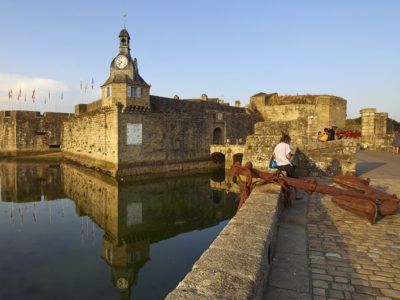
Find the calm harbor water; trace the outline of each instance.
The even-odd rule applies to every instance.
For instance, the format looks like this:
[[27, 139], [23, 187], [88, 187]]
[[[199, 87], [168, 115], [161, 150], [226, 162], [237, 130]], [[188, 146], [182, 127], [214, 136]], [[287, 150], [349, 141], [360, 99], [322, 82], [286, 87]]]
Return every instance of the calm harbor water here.
[[89, 170], [63, 163], [32, 163], [0, 161], [0, 299], [163, 299], [183, 278], [202, 253], [211, 243], [235, 213], [238, 202], [238, 195], [210, 189], [210, 175], [202, 175], [153, 179], [139, 181], [127, 180], [122, 182]]

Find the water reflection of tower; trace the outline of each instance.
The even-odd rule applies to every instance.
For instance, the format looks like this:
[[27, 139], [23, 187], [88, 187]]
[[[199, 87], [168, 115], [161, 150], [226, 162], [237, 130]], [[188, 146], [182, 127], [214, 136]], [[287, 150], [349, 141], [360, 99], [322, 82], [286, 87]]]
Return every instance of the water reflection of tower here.
[[68, 197], [74, 200], [79, 215], [87, 215], [105, 231], [102, 241], [102, 257], [106, 263], [110, 266], [111, 272], [111, 280], [114, 286], [118, 288], [122, 299], [130, 299], [131, 287], [136, 283], [138, 270], [149, 260], [149, 241], [145, 240], [141, 241], [130, 241], [126, 236], [127, 234], [125, 226], [121, 226], [121, 220], [124, 213], [124, 205], [119, 199], [119, 192], [118, 183], [115, 179], [90, 170], [84, 169], [69, 165], [63, 163], [62, 168], [64, 190]]
[[180, 234], [217, 225], [220, 221], [228, 219], [233, 216], [237, 206], [233, 198], [229, 200], [227, 194], [220, 192], [221, 196], [215, 195], [219, 192], [212, 191], [208, 187], [209, 179], [207, 175], [145, 180], [132, 182], [127, 181], [119, 182], [112, 178], [90, 170], [69, 165], [63, 163], [62, 172], [65, 194], [74, 201], [79, 215], [87, 215], [105, 231], [102, 241], [102, 257], [111, 269], [111, 280], [114, 286], [118, 288], [122, 299], [129, 299], [132, 287], [137, 285], [139, 271], [150, 258], [150, 245], [157, 242], [174, 237]]
[[111, 269], [112, 283], [120, 290], [121, 299], [130, 299], [131, 289], [132, 285], [136, 283], [138, 272], [149, 259], [149, 247], [150, 243], [148, 240], [140, 241], [127, 241], [124, 239], [115, 240], [109, 235], [105, 234], [103, 238], [102, 257], [107, 263]]

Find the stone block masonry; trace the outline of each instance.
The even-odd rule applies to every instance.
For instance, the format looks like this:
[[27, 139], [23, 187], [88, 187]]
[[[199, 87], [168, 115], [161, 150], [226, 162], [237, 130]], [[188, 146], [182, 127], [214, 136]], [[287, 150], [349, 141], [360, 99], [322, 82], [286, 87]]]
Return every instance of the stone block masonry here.
[[[321, 196], [317, 194], [310, 196], [308, 219], [308, 238], [309, 242], [308, 249], [312, 277], [313, 299], [327, 299], [331, 298], [346, 299], [400, 299], [400, 236], [399, 232], [400, 220], [398, 215], [385, 217], [376, 224], [372, 226], [366, 221], [341, 209], [331, 202], [330, 196]], [[385, 186], [389, 186], [389, 192], [399, 192], [398, 181], [386, 179], [380, 182]]]
[[79, 162], [84, 165], [99, 169], [111, 175], [116, 175], [118, 168], [118, 108], [116, 106], [73, 116], [69, 118], [64, 122], [62, 146], [62, 150], [65, 157]]
[[246, 136], [252, 131], [253, 123], [251, 117], [244, 108], [224, 106], [217, 103], [184, 101], [180, 100], [151, 96], [151, 110], [136, 109], [119, 105], [115, 105], [88, 112], [84, 105], [78, 106], [80, 113], [65, 121], [62, 148], [64, 155], [68, 158], [90, 167], [99, 169], [113, 176], [124, 176], [217, 167], [210, 158], [209, 147], [215, 141], [222, 143], [226, 139], [236, 140], [240, 139], [245, 140]]
[[350, 140], [338, 140], [321, 143], [299, 146], [298, 150], [299, 150], [297, 161], [297, 168], [299, 176], [307, 177], [344, 175], [354, 175], [356, 170], [356, 161], [357, 141], [349, 139]]
[[201, 299], [262, 299], [268, 276], [276, 235], [278, 218], [281, 208], [279, 200], [279, 188], [275, 186], [265, 186], [256, 188], [238, 213], [228, 224], [207, 250], [194, 265], [192, 270], [166, 298], [170, 300], [175, 299], [186, 299], [190, 300]]
[[68, 118], [70, 114], [62, 113], [53, 113], [49, 112], [42, 114], [32, 111], [0, 111], [0, 125], [3, 129], [0, 133], [0, 155], [9, 156], [32, 153], [40, 153], [52, 151], [59, 151], [61, 143], [62, 122]]
[[[350, 140], [338, 140], [314, 144], [297, 144], [295, 139], [291, 146], [292, 150], [297, 148], [294, 162], [297, 166], [297, 171], [300, 176], [330, 176], [344, 174], [355, 174], [356, 162], [355, 158], [357, 147], [357, 141], [349, 139]], [[260, 169], [264, 170], [268, 169], [268, 164], [274, 148], [279, 141], [281, 135], [273, 135], [255, 134], [248, 137], [244, 151], [243, 162], [251, 161], [254, 167]]]

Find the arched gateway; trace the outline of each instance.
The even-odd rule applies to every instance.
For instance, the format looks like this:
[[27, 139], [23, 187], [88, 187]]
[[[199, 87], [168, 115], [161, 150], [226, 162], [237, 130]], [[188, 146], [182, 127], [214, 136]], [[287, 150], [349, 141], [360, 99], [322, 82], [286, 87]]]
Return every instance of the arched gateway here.
[[218, 127], [214, 129], [213, 134], [213, 144], [219, 144], [217, 145], [223, 144], [223, 138], [222, 129]]

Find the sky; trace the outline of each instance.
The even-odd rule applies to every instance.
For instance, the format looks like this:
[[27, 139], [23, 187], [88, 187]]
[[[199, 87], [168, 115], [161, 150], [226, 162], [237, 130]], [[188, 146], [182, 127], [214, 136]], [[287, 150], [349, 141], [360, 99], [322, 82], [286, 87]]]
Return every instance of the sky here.
[[[100, 99], [100, 86], [107, 80], [111, 61], [119, 52], [119, 31], [124, 27], [123, 15], [127, 14], [125, 25], [131, 36], [131, 55], [137, 58], [140, 74], [151, 86], [151, 94], [166, 97], [197, 98], [204, 93], [211, 97], [218, 97], [233, 105], [236, 99], [244, 105], [248, 104], [250, 96], [259, 92], [285, 94], [325, 94], [343, 97], [347, 100], [347, 118], [359, 117], [359, 109], [373, 107], [379, 112], [389, 112], [389, 117], [400, 121], [400, 0], [178, 0], [56, 0], [0, 0], [0, 110], [13, 109], [74, 112], [74, 105]], [[8, 93], [12, 89], [14, 98], [9, 102]], [[35, 104], [31, 98], [35, 88]]]

